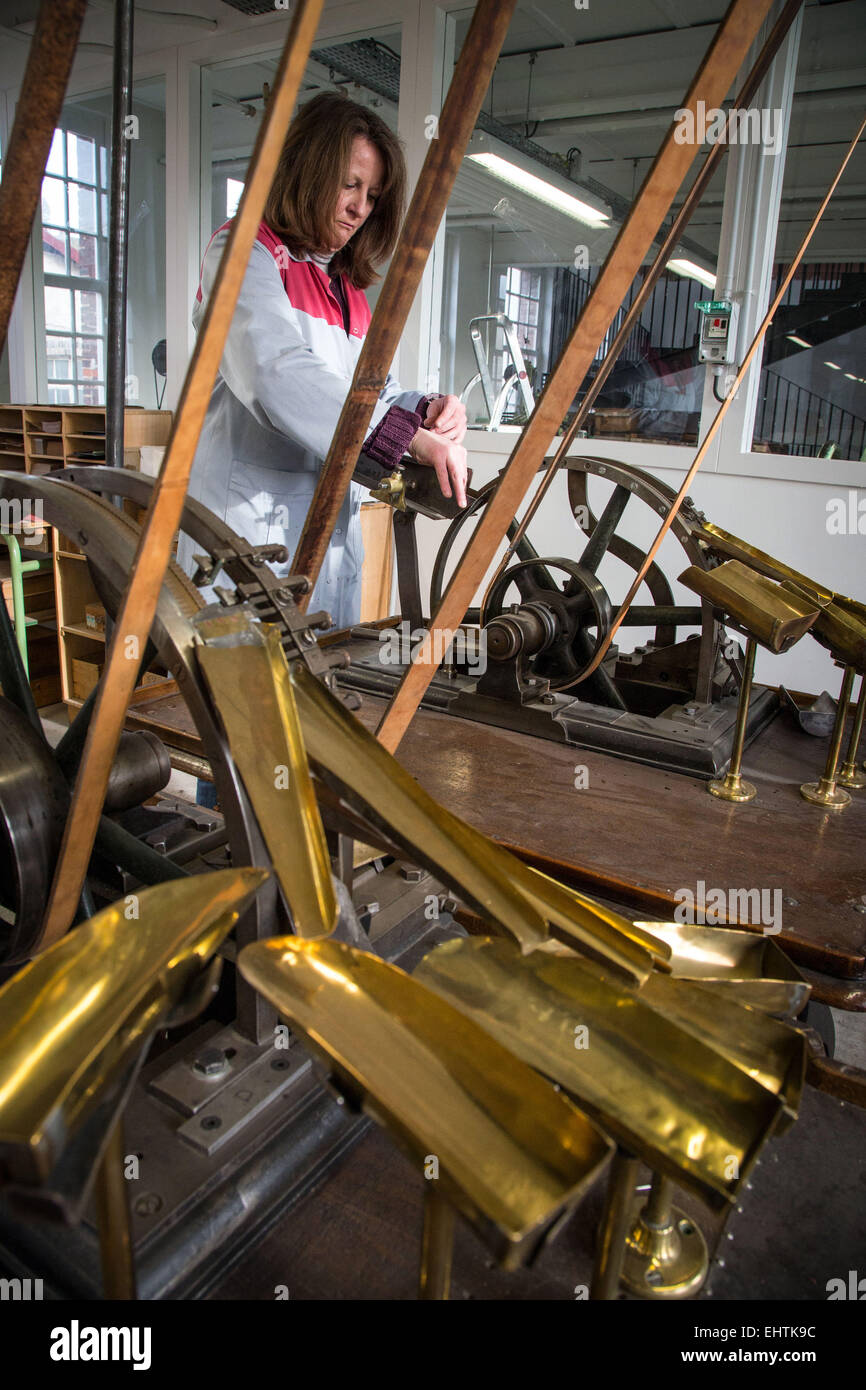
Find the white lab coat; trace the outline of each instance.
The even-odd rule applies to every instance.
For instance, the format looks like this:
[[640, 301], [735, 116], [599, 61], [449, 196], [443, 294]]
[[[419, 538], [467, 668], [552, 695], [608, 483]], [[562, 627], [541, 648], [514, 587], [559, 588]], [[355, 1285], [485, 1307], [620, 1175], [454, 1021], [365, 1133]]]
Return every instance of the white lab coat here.
[[[351, 381], [370, 316], [365, 297], [348, 286], [351, 332], [347, 334], [325, 270], [307, 258], [294, 258], [264, 227], [254, 243], [194, 460], [189, 492], [252, 543], [285, 543], [290, 561], [275, 568], [280, 575], [288, 574], [321, 468]], [[326, 609], [338, 627], [359, 622], [363, 549], [359, 508], [365, 491], [353, 482], [345, 500], [308, 610]], [[202, 264], [201, 301], [194, 306], [193, 323], [199, 328], [229, 229], [221, 228], [211, 240]], [[372, 414], [371, 430], [393, 404], [415, 411], [424, 393], [404, 391], [390, 375]], [[194, 543], [182, 536], [178, 551], [179, 562], [192, 574]]]

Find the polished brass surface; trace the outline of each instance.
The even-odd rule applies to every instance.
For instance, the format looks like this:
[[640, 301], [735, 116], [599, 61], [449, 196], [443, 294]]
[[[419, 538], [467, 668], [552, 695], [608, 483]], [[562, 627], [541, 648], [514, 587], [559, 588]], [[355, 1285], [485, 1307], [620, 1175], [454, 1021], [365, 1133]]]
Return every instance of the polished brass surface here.
[[244, 190], [220, 263], [183, 386], [163, 464], [143, 526], [135, 559], [120, 605], [78, 771], [43, 928], [41, 948], [51, 945], [66, 932], [75, 916], [105, 798], [108, 781], [130, 699], [155, 616], [159, 595], [181, 518], [195, 452], [226, 339], [264, 207], [276, 171], [324, 0], [297, 0], [281, 58], [245, 178]]
[[[551, 374], [495, 491], [431, 622], [431, 632], [454, 632], [459, 627], [527, 493], [547, 451], [592, 363], [688, 172], [697, 151], [678, 142], [673, 124], [652, 164], [590, 292], [560, 358]], [[716, 32], [680, 108], [696, 111], [699, 100], [709, 106], [721, 106], [769, 11], [771, 0], [733, 0]], [[432, 642], [417, 651], [377, 729], [377, 736], [391, 752], [396, 750], [438, 667]]]
[[70, 1136], [100, 1102], [106, 1089], [121, 1076], [158, 1027], [180, 1020], [206, 966], [267, 874], [257, 869], [232, 869], [171, 882], [141, 892], [105, 909], [21, 969], [0, 990], [0, 1162], [11, 1179], [28, 1183], [48, 1178]]
[[462, 1212], [509, 1268], [532, 1250], [556, 1217], [575, 1203], [597, 1176], [610, 1148], [596, 1127], [540, 1077], [458, 1009], [396, 967], [334, 940], [311, 942], [285, 937], [250, 944], [238, 956], [239, 970], [295, 1027], [313, 1052], [324, 1058], [340, 1090], [390, 1131], [428, 1181], [437, 1182], [440, 1195]]
[[325, 835], [313, 788], [287, 665], [277, 629], [251, 621], [243, 610], [195, 620], [203, 644], [197, 648], [198, 660], [228, 736], [231, 753], [240, 772], [274, 865], [274, 870], [290, 908], [296, 933], [305, 937], [327, 936], [335, 928], [338, 911]]
[[579, 1106], [623, 1146], [716, 1206], [732, 1199], [766, 1138], [798, 1101], [804, 1063], [803, 1037], [768, 1016], [731, 1004], [690, 983], [655, 972], [637, 995], [615, 988], [592, 963], [539, 951], [523, 958], [508, 942], [476, 938], [443, 943], [427, 956], [416, 969], [415, 978], [442, 994], [514, 1053], [565, 1088]]
[[830, 809], [839, 810], [850, 804], [851, 798], [848, 792], [837, 786], [837, 773], [842, 741], [855, 674], [854, 667], [849, 665], [845, 670], [824, 772], [819, 781], [801, 785], [800, 790], [802, 797], [809, 802]]
[[639, 942], [631, 922], [605, 910], [584, 907], [565, 889], [529, 869], [487, 837], [440, 806], [363, 727], [328, 690], [298, 663], [290, 671], [307, 751], [320, 776], [375, 826], [405, 848], [405, 852], [453, 887], [467, 905], [511, 936], [527, 952], [552, 936], [601, 962], [634, 985], [647, 978], [660, 948], [652, 937], [648, 948]]
[[701, 926], [679, 923], [639, 922], [638, 926], [665, 942], [671, 950], [670, 965], [674, 978], [692, 980], [737, 1003], [749, 1006], [783, 1019], [793, 1020], [808, 1001], [812, 989], [772, 936], [729, 927]]
[[710, 780], [707, 788], [710, 794], [720, 799], [736, 802], [748, 802], [757, 795], [757, 788], [740, 774], [749, 704], [753, 682], [756, 652], [756, 640], [751, 634], [748, 639], [742, 681], [739, 693], [737, 715], [729, 769], [723, 778]]
[[704, 540], [712, 549], [739, 559], [766, 576], [781, 581], [783, 586], [819, 608], [819, 616], [811, 628], [812, 636], [828, 648], [836, 660], [852, 665], [859, 671], [866, 669], [866, 605], [831, 590], [772, 556], [713, 523], [705, 522], [693, 532], [699, 540]]
[[449, 1297], [455, 1223], [455, 1212], [453, 1207], [440, 1193], [433, 1182], [429, 1182], [425, 1189], [424, 1208], [424, 1220], [419, 1280], [419, 1299], [424, 1300], [445, 1300]]
[[837, 777], [837, 784], [850, 789], [861, 789], [866, 786], [866, 777], [857, 767], [856, 758], [866, 712], [866, 674], [861, 679], [859, 696], [851, 733], [845, 759]]
[[694, 1296], [705, 1281], [709, 1267], [707, 1246], [701, 1231], [693, 1220], [673, 1205], [673, 1189], [669, 1179], [655, 1175], [648, 1197], [637, 1193], [632, 1202], [633, 1223], [627, 1239], [621, 1279], [625, 1289], [638, 1296], [649, 1299], [680, 1299]]
[[130, 1300], [136, 1298], [136, 1290], [129, 1216], [129, 1196], [130, 1186], [124, 1175], [125, 1154], [122, 1117], [118, 1117], [112, 1128], [100, 1163], [95, 1190], [95, 1199], [102, 1271], [104, 1297], [109, 1300]]
[[396, 470], [381, 480], [378, 486], [370, 489], [370, 496], [380, 501], [388, 503], [397, 510], [406, 511], [406, 503], [405, 492], [406, 482], [404, 474], [400, 470]]
[[632, 1226], [631, 1211], [633, 1196], [639, 1169], [639, 1160], [619, 1145], [609, 1167], [604, 1209], [598, 1231], [590, 1299], [609, 1302], [617, 1297], [625, 1251], [625, 1242]]
[[777, 654], [787, 651], [807, 632], [819, 616], [820, 608], [802, 595], [786, 589], [737, 560], [731, 559], [708, 571], [692, 564], [679, 577], [679, 582], [730, 616], [734, 625], [741, 628], [764, 647]]

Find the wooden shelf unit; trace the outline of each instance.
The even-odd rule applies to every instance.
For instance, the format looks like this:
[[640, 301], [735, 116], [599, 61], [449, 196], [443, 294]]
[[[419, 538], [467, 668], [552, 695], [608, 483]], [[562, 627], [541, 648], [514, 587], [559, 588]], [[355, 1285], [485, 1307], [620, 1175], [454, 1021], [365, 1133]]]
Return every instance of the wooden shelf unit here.
[[[105, 461], [106, 412], [103, 406], [0, 405], [0, 470], [41, 475], [74, 464], [96, 464]], [[72, 708], [80, 707], [85, 691], [81, 683], [101, 667], [105, 657], [105, 633], [87, 627], [85, 620], [85, 604], [99, 602], [86, 559], [73, 539], [46, 527], [46, 553], [53, 551], [54, 580], [60, 677], [59, 698]], [[171, 412], [127, 407], [124, 425], [124, 465], [139, 468], [141, 445], [167, 445], [172, 421]]]

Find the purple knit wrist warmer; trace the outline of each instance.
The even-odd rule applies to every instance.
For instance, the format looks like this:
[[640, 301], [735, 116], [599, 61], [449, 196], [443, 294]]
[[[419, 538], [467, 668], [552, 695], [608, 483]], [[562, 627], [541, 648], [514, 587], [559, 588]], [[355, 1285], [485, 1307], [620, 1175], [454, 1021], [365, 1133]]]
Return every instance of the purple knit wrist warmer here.
[[408, 449], [423, 422], [424, 415], [398, 406], [392, 406], [367, 439], [363, 447], [364, 454], [389, 469], [394, 469]]

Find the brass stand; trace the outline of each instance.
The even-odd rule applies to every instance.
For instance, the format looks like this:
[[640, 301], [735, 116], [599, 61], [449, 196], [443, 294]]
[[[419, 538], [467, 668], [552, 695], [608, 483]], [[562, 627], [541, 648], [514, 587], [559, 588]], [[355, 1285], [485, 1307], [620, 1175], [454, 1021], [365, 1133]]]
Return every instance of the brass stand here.
[[129, 1218], [127, 1181], [124, 1176], [124, 1162], [123, 1123], [119, 1117], [112, 1130], [98, 1170], [95, 1193], [104, 1294], [106, 1300], [134, 1300], [136, 1296]]
[[850, 803], [851, 797], [847, 792], [837, 786], [837, 770], [844, 728], [846, 721], [855, 672], [853, 667], [846, 666], [840, 696], [824, 773], [819, 782], [803, 784], [800, 789], [801, 795], [811, 803], [834, 809], [842, 809]]
[[729, 768], [724, 778], [710, 780], [707, 788], [710, 793], [718, 798], [734, 802], [748, 802], [756, 796], [756, 787], [740, 776], [740, 772], [748, 711], [753, 679], [757, 645], [755, 639], [750, 636], [747, 641], [743, 680], [740, 689], [736, 723]]
[[449, 1299], [455, 1216], [453, 1207], [437, 1190], [435, 1180], [429, 1180], [426, 1187], [419, 1287], [419, 1299], [424, 1300], [445, 1300]]
[[632, 1205], [633, 1224], [626, 1241], [622, 1277], [623, 1284], [632, 1294], [649, 1299], [684, 1299], [697, 1292], [705, 1280], [709, 1266], [708, 1252], [702, 1233], [688, 1217], [672, 1205], [673, 1185], [671, 1180], [656, 1174], [653, 1178], [649, 1195], [645, 1202], [642, 1195], [636, 1195]]
[[608, 1301], [616, 1299], [619, 1289], [620, 1279], [630, 1225], [632, 1201], [637, 1179], [639, 1160], [619, 1145], [610, 1165], [604, 1210], [598, 1232], [597, 1248], [590, 1295], [591, 1300]]
[[862, 732], [866, 710], [866, 673], [861, 678], [861, 684], [856, 712], [846, 756], [836, 782], [845, 787], [855, 789], [866, 787], [866, 776], [857, 769], [856, 756]]

